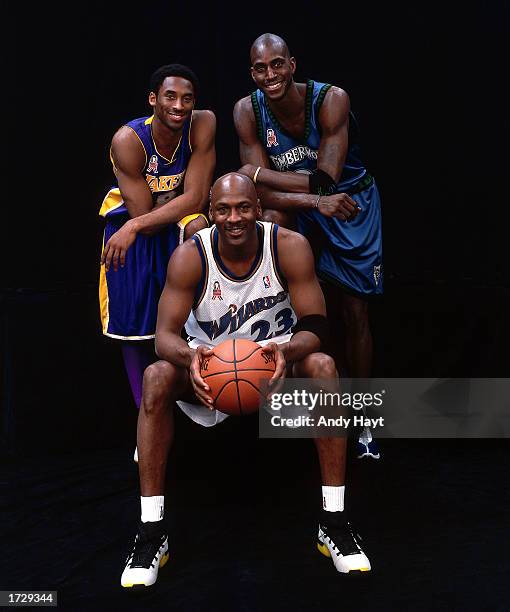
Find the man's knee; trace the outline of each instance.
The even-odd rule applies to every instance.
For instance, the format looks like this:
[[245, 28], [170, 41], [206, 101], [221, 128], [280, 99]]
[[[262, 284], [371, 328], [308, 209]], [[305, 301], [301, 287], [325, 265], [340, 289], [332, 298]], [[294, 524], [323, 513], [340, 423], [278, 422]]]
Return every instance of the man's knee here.
[[185, 226], [184, 233], [184, 239], [187, 240], [197, 232], [207, 227], [208, 226], [207, 222], [204, 217], [201, 215], [190, 222]]
[[300, 377], [313, 378], [334, 378], [338, 376], [334, 359], [325, 353], [317, 352], [309, 355], [302, 360], [299, 365], [298, 373]]
[[145, 410], [152, 410], [155, 405], [164, 403], [170, 397], [172, 386], [176, 383], [178, 376], [178, 369], [170, 363], [163, 361], [157, 361], [146, 368], [143, 379], [143, 405]]
[[274, 223], [283, 227], [289, 228], [293, 228], [295, 224], [295, 220], [292, 214], [277, 210], [269, 209], [264, 209], [263, 214], [263, 221]]

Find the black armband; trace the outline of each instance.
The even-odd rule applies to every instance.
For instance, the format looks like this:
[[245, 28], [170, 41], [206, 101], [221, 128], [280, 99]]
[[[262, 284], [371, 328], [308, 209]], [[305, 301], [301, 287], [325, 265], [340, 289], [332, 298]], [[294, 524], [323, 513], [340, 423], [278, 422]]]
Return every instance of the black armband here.
[[326, 345], [329, 339], [330, 330], [329, 327], [329, 322], [325, 316], [317, 314], [310, 314], [312, 315], [307, 315], [298, 320], [293, 330], [293, 334], [302, 331], [311, 332], [319, 338], [322, 346]]
[[313, 194], [322, 195], [326, 196], [330, 195], [336, 191], [336, 184], [332, 177], [321, 169], [316, 169], [309, 177], [309, 192]]

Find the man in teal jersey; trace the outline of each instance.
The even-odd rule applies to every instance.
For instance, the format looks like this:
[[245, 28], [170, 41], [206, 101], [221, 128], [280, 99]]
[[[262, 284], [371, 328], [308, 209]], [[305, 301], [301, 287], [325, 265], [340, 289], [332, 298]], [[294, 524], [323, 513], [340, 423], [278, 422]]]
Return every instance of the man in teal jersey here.
[[[274, 34], [265, 34], [256, 39], [251, 48], [251, 76], [259, 89], [251, 95], [238, 101], [234, 110], [234, 119], [240, 142], [241, 172], [252, 178], [256, 183], [266, 219], [285, 225], [296, 225], [298, 231], [310, 239], [314, 248], [318, 276], [325, 282], [341, 290], [341, 315], [345, 331], [345, 357], [347, 373], [354, 378], [370, 377], [373, 350], [368, 318], [368, 299], [382, 293], [382, 249], [380, 203], [376, 185], [362, 163], [356, 141], [356, 126], [347, 93], [340, 88], [316, 82], [296, 83], [293, 76], [297, 65], [284, 40]], [[365, 431], [360, 439], [359, 456], [380, 457], [369, 432]]]

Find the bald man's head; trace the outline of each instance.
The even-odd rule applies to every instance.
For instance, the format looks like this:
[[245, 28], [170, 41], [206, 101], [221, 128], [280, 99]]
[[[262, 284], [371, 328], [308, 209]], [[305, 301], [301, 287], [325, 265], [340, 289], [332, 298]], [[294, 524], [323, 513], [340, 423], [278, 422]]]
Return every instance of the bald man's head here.
[[211, 205], [214, 205], [215, 201], [222, 198], [226, 195], [230, 196], [237, 195], [235, 196], [241, 195], [256, 204], [257, 200], [257, 195], [254, 183], [251, 179], [246, 176], [236, 172], [232, 172], [224, 175], [216, 180], [212, 187], [211, 200]]
[[261, 216], [261, 211], [254, 183], [248, 176], [233, 172], [220, 177], [214, 184], [212, 188], [210, 209], [209, 214], [211, 221], [215, 224], [220, 237], [221, 243], [237, 247], [249, 245], [256, 247], [257, 240], [256, 223]]
[[284, 98], [293, 86], [293, 77], [296, 67], [295, 59], [291, 57], [286, 43], [282, 38], [274, 34], [267, 33], [258, 37], [254, 42], [251, 48], [251, 75], [259, 90], [263, 92], [268, 99], [276, 103]]
[[287, 44], [280, 36], [270, 33], [265, 33], [258, 37], [253, 43], [250, 52], [250, 58], [252, 65], [257, 54], [264, 51], [269, 50], [274, 53], [278, 53], [284, 57], [289, 58], [290, 54]]

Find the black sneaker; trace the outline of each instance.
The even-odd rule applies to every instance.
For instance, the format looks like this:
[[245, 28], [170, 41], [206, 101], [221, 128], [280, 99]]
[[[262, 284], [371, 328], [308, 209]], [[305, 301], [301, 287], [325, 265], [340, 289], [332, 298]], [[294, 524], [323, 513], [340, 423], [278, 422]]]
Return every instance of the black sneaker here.
[[161, 521], [156, 522], [140, 523], [139, 530], [135, 538], [134, 546], [126, 561], [126, 565], [121, 578], [121, 585], [126, 588], [141, 587], [147, 587], [153, 585], [157, 579], [159, 567], [163, 567], [169, 559], [168, 546], [168, 538]]
[[338, 572], [345, 573], [350, 573], [367, 572], [371, 570], [371, 566], [367, 557], [360, 547], [361, 537], [354, 531], [352, 526], [345, 518], [343, 512], [327, 512], [322, 510], [319, 525], [317, 547], [320, 552], [327, 557], [331, 557]]

